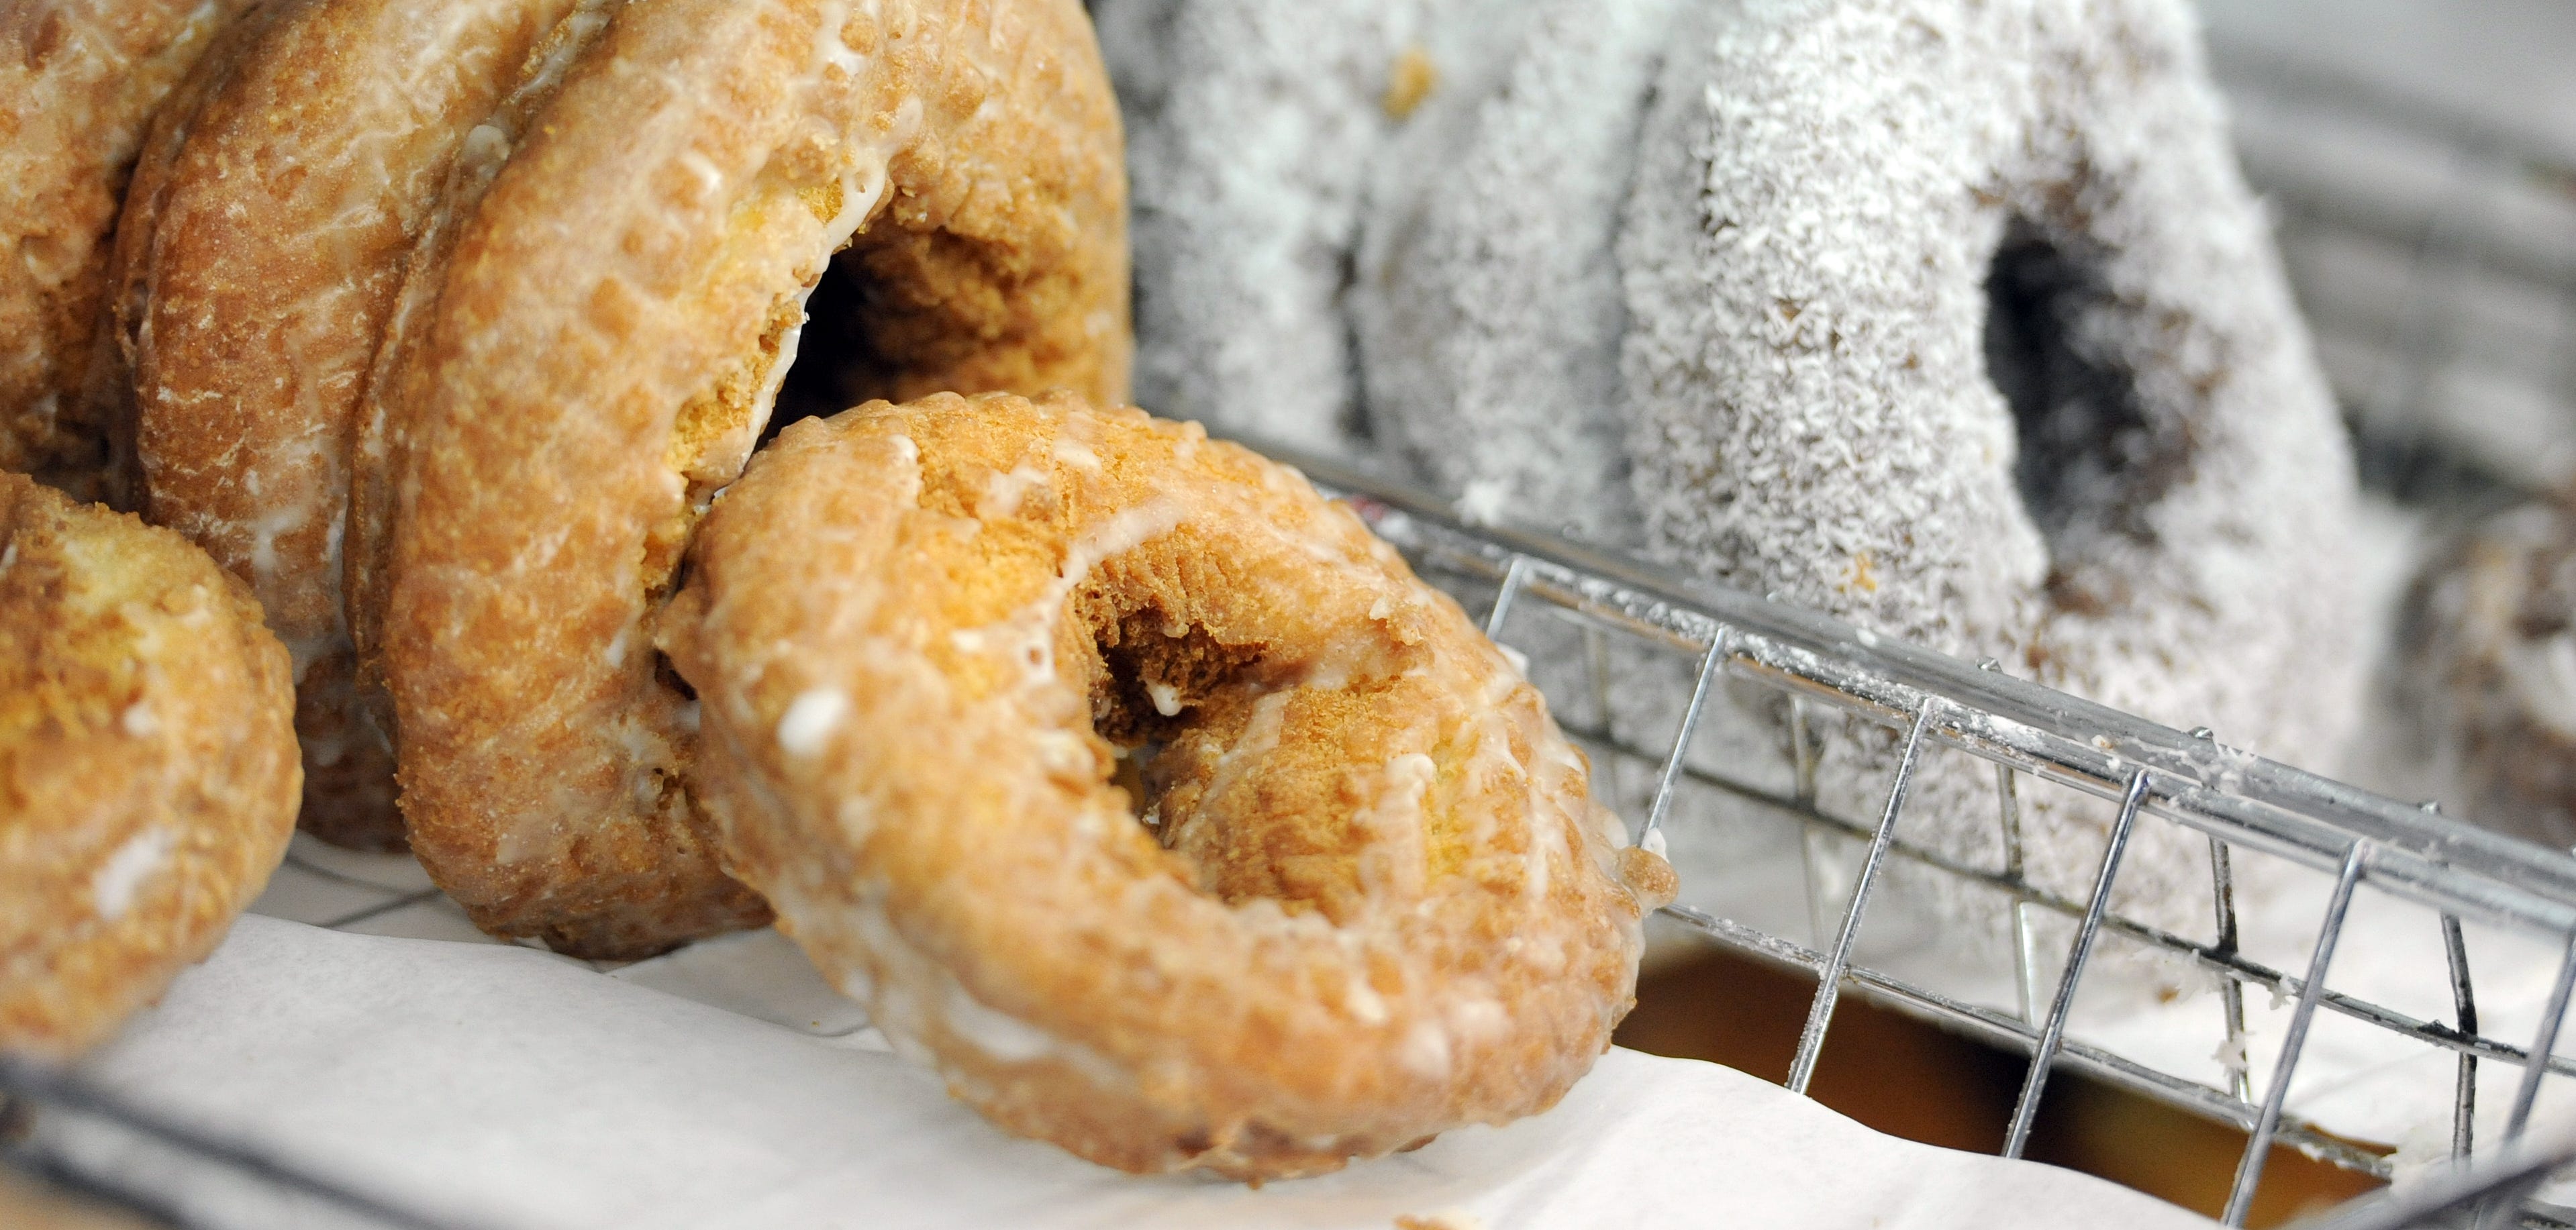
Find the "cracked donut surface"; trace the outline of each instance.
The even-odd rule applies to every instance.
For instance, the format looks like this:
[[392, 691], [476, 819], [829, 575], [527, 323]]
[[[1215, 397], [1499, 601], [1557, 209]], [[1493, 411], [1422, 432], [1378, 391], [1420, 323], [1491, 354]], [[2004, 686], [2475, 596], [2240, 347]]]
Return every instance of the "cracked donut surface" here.
[[467, 139], [393, 311], [354, 445], [348, 599], [357, 647], [393, 695], [403, 804], [413, 850], [482, 927], [587, 956], [635, 956], [767, 916], [756, 897], [723, 875], [688, 787], [697, 709], [652, 654], [650, 629], [704, 503], [739, 471], [799, 347], [804, 302], [839, 249], [863, 288], [854, 382], [893, 393], [1063, 386], [1122, 396], [1128, 363], [1123, 184], [1114, 105], [1081, 6], [1065, 0], [1018, 4], [659, 0], [651, 4], [584, 3], [536, 56], [520, 90]]
[[91, 361], [114, 226], [134, 163], [157, 111], [226, 24], [251, 5], [251, 0], [18, 0], [0, 7], [0, 469], [35, 473], [87, 496], [102, 493], [106, 463], [104, 426], [85, 415], [84, 387]]
[[114, 335], [125, 371], [102, 395], [131, 398], [144, 513], [186, 534], [250, 584], [295, 661], [306, 783], [300, 825], [334, 843], [370, 849], [402, 846], [389, 719], [381, 695], [361, 693], [340, 582], [355, 414], [412, 246], [429, 224], [440, 185], [469, 131], [494, 111], [538, 41], [573, 7], [571, 0], [454, 0], [431, 22], [408, 0], [274, 0], [173, 99], [162, 137], [146, 152], [117, 248]]
[[293, 828], [299, 782], [287, 657], [244, 587], [181, 537], [94, 506], [77, 504], [21, 475], [0, 473], [0, 1052], [59, 1061], [102, 1039], [131, 1012], [157, 998], [173, 976], [211, 950], [279, 863]]
[[940, 396], [791, 425], [711, 512], [663, 641], [705, 706], [701, 774], [734, 869], [778, 907], [782, 925], [905, 1053], [937, 1065], [953, 1091], [1002, 1126], [1132, 1172], [1201, 1167], [1242, 1179], [1321, 1173], [1467, 1123], [1498, 1123], [1550, 1107], [1602, 1050], [1631, 1002], [1642, 912], [1671, 898], [1671, 871], [1587, 796], [1588, 764], [1558, 733], [1539, 695], [1448, 598], [1422, 583], [1345, 508], [1322, 500], [1292, 471], [1138, 410], [1094, 411], [1076, 397]]

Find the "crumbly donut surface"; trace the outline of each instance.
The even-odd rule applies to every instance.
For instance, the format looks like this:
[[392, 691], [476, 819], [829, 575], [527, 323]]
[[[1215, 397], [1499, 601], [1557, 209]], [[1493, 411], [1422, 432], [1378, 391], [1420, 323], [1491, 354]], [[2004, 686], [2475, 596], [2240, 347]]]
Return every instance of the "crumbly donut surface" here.
[[571, 0], [457, 0], [431, 22], [405, 0], [275, 0], [255, 19], [264, 26], [169, 123], [185, 131], [137, 179], [146, 186], [120, 245], [118, 340], [128, 353], [146, 515], [187, 535], [250, 584], [295, 660], [306, 779], [302, 826], [342, 845], [400, 847], [391, 738], [362, 703], [339, 583], [355, 413], [411, 247], [422, 231], [459, 144], [498, 106], [536, 42], [571, 8]]
[[[712, 513], [664, 635], [677, 667], [699, 689], [709, 736], [703, 760], [733, 866], [780, 908], [781, 924], [889, 1036], [999, 1125], [1132, 1172], [1201, 1167], [1244, 1179], [1324, 1172], [1466, 1123], [1498, 1123], [1547, 1108], [1587, 1069], [1630, 1004], [1642, 909], [1670, 899], [1670, 872], [1586, 794], [1586, 761], [1558, 734], [1538, 694], [1445, 596], [1423, 584], [1345, 508], [1322, 501], [1293, 473], [1185, 425], [1056, 399], [941, 396], [898, 408], [881, 403], [788, 428]], [[1160, 747], [1122, 787], [1122, 757]]]
[[156, 110], [222, 27], [252, 0], [23, 0], [0, 8], [0, 469], [37, 473], [88, 495], [99, 492], [106, 458], [102, 426], [85, 418], [83, 394], [101, 308], [109, 243], [131, 168]]
[[845, 243], [869, 290], [864, 329], [888, 391], [1064, 386], [1122, 396], [1128, 361], [1122, 179], [1115, 109], [1081, 7], [1069, 0], [992, 5], [953, 0], [860, 7], [803, 0], [658, 0], [583, 7], [499, 119], [470, 141], [409, 275], [370, 392], [360, 449], [384, 451], [378, 474], [359, 473], [350, 532], [354, 629], [394, 694], [405, 813], [416, 854], [484, 927], [590, 955], [633, 955], [765, 916], [756, 898], [721, 875], [687, 791], [695, 706], [656, 670], [650, 626], [704, 502], [739, 471], [798, 346], [804, 298]]
[[0, 1052], [62, 1060], [104, 1037], [132, 1011], [156, 998], [174, 975], [209, 952], [279, 863], [293, 828], [299, 782], [288, 659], [244, 587], [177, 535], [64, 497], [20, 475], [0, 474]]

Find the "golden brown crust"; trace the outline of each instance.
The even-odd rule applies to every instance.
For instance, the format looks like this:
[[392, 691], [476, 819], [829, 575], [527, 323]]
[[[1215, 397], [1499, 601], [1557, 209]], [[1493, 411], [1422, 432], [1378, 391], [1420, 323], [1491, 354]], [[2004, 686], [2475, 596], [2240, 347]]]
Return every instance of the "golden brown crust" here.
[[[1003, 1126], [1131, 1172], [1201, 1167], [1243, 1179], [1317, 1173], [1468, 1123], [1498, 1123], [1550, 1107], [1591, 1064], [1631, 1002], [1641, 908], [1668, 900], [1670, 871], [1586, 796], [1587, 769], [1531, 687], [1451, 601], [1292, 473], [1185, 425], [1053, 399], [941, 396], [791, 425], [712, 511], [663, 634], [675, 666], [699, 691], [707, 734], [698, 769], [733, 867], [779, 908], [782, 926], [903, 1050], [937, 1064], [954, 1092]], [[1137, 798], [1116, 783], [1121, 749], [1158, 743]]]
[[98, 493], [105, 456], [99, 425], [84, 417], [84, 383], [93, 352], [111, 234], [136, 154], [157, 108], [224, 23], [249, 5], [250, 0], [21, 0], [0, 6], [0, 469], [34, 472], [86, 494]]
[[362, 703], [339, 583], [354, 416], [410, 251], [425, 227], [458, 146], [499, 104], [537, 42], [571, 7], [570, 0], [452, 0], [434, 22], [407, 0], [272, 0], [257, 20], [265, 27], [207, 82], [204, 97], [164, 122], [185, 138], [143, 173], [120, 252], [120, 329], [131, 359], [146, 514], [186, 534], [250, 584], [296, 661], [307, 782], [301, 825], [338, 844], [390, 849], [402, 845], [391, 741]]
[[0, 1050], [59, 1060], [104, 1037], [130, 1012], [157, 997], [173, 975], [208, 953], [279, 862], [292, 831], [299, 783], [288, 660], [244, 587], [181, 537], [94, 506], [76, 504], [20, 475], [0, 474]]
[[758, 900], [721, 873], [687, 789], [694, 707], [657, 672], [649, 628], [703, 502], [740, 470], [795, 343], [801, 303], [844, 241], [910, 282], [883, 286], [876, 344], [903, 366], [899, 381], [1074, 383], [1103, 394], [1123, 392], [1126, 369], [1123, 202], [1114, 109], [1082, 9], [1071, 0], [890, 0], [863, 13], [817, 0], [657, 0], [598, 11], [606, 23], [563, 68], [459, 163], [444, 231], [418, 253], [386, 344], [396, 370], [374, 386], [386, 481], [359, 484], [351, 616], [396, 698], [404, 806], [415, 853], [482, 926], [590, 955], [633, 955], [766, 916]]

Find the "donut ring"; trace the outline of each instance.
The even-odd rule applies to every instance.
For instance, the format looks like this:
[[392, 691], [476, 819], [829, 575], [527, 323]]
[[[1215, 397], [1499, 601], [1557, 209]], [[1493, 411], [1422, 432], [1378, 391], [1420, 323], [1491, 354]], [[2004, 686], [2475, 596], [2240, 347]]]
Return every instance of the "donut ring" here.
[[244, 587], [178, 535], [69, 499], [20, 475], [0, 473], [0, 1052], [61, 1061], [105, 1037], [131, 1012], [157, 998], [174, 975], [210, 951], [281, 860], [293, 829], [299, 782], [288, 659]]
[[2456, 816], [2557, 849], [2576, 843], [2576, 500], [2565, 494], [2512, 508], [2475, 524], [2416, 577], [2406, 596], [2393, 644], [2406, 647], [2393, 672], [2394, 700], [2387, 710], [2404, 717], [2409, 749], [2424, 749], [2436, 791]]
[[571, 7], [571, 0], [454, 0], [432, 22], [403, 0], [274, 0], [260, 16], [264, 27], [184, 116], [185, 136], [138, 179], [151, 185], [130, 211], [120, 245], [117, 336], [129, 360], [145, 514], [187, 535], [250, 585], [295, 661], [305, 773], [301, 826], [340, 845], [400, 848], [391, 739], [360, 700], [340, 580], [354, 416], [411, 247], [427, 224], [433, 193], [470, 128], [492, 114], [538, 41]]
[[1328, 454], [1356, 452], [1352, 327], [1340, 314], [1353, 243], [1365, 214], [1370, 162], [1395, 120], [1388, 112], [1389, 66], [1420, 31], [1467, 0], [1101, 0], [1095, 6], [1128, 127], [1134, 185], [1139, 400], [1170, 414]]
[[[2273, 757], [2317, 765], [2338, 751], [2360, 680], [2346, 568], [2354, 477], [2347, 444], [2257, 205], [2236, 170], [2188, 11], [2170, 0], [1848, 0], [1820, 5], [1749, 5], [1659, 94], [1621, 247], [1630, 316], [1624, 359], [1638, 492], [1654, 549], [1706, 577], [1784, 598], [1966, 658], [1994, 657], [2038, 681], [2159, 721], [2201, 725]], [[2124, 871], [2122, 900], [2171, 923], [2207, 916], [2205, 847], [2196, 834], [2150, 825]], [[2034, 874], [2051, 884], [2086, 885], [2110, 810], [2049, 802], [2028, 810]], [[1946, 848], [1993, 852], [1993, 792], [1963, 770], [1959, 805], [1930, 808]], [[1828, 768], [1856, 804], [1884, 790], [1885, 760], [1874, 755]]]
[[1441, 82], [1394, 133], [1376, 160], [1372, 210], [1356, 241], [1357, 275], [1347, 295], [1370, 426], [1469, 516], [1569, 531], [1597, 543], [1633, 540], [1637, 517], [1629, 498], [1625, 431], [1617, 416], [1622, 289], [1613, 250], [1620, 201], [1633, 181], [1637, 128], [1661, 50], [1672, 38], [1676, 0], [1514, 0], [1511, 20], [1445, 22], [1427, 33], [1453, 43], [1490, 24], [1509, 32], [1498, 52], [1429, 46]]
[[[782, 926], [903, 1051], [938, 1066], [955, 1093], [1003, 1127], [1134, 1173], [1200, 1167], [1247, 1180], [1329, 1171], [1467, 1122], [1498, 1123], [1550, 1107], [1603, 1049], [1631, 1002], [1642, 910], [1671, 899], [1671, 871], [1586, 795], [1587, 763], [1557, 732], [1539, 695], [1445, 596], [1416, 580], [1393, 551], [1292, 473], [1186, 425], [1091, 409], [1074, 397], [939, 396], [901, 407], [881, 403], [788, 427], [711, 514], [664, 632], [675, 665], [702, 696], [709, 737], [700, 763], [733, 867], [779, 908]], [[1159, 744], [1133, 794], [1112, 781], [1122, 748]]]
[[698, 512], [740, 469], [796, 349], [804, 299], [845, 242], [870, 292], [865, 363], [888, 392], [1066, 385], [1106, 397], [1124, 393], [1127, 359], [1122, 183], [1114, 106], [1080, 5], [1063, 0], [997, 6], [954, 0], [869, 10], [805, 0], [658, 0], [574, 17], [606, 24], [553, 60], [470, 143], [397, 308], [360, 453], [382, 441], [381, 484], [361, 472], [351, 534], [364, 554], [351, 600], [361, 652], [374, 656], [395, 700], [404, 809], [414, 852], [482, 927], [589, 956], [631, 956], [766, 916], [757, 899], [721, 874], [687, 791], [696, 706], [657, 668], [650, 631]]
[[131, 169], [156, 111], [225, 24], [253, 0], [46, 0], [0, 7], [0, 179], [0, 469], [39, 473], [86, 496], [99, 493], [105, 460], [101, 427], [82, 414], [113, 229]]

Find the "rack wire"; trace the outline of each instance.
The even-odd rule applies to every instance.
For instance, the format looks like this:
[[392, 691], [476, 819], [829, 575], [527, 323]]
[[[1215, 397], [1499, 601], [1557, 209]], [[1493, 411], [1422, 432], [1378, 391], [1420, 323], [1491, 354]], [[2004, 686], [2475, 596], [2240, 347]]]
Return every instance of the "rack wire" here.
[[[2523, 1068], [2502, 1143], [2523, 1136], [2544, 1074], [2576, 1075], [2576, 1064], [2551, 1054], [2576, 971], [2576, 858], [2469, 828], [2425, 810], [2222, 746], [2205, 731], [2181, 732], [1749, 595], [1683, 584], [1646, 568], [1541, 535], [1461, 521], [1444, 505], [1320, 458], [1296, 458], [1312, 480], [1351, 499], [1375, 529], [1436, 580], [1490, 584], [1487, 631], [1508, 644], [1536, 606], [1581, 628], [1673, 651], [1693, 681], [1690, 701], [1668, 743], [1651, 749], [1572, 722], [1568, 731], [1610, 756], [1649, 767], [1658, 785], [1636, 838], [1655, 841], [1684, 779], [1757, 800], [1819, 832], [1866, 839], [1868, 852], [1822, 949], [1685, 904], [1666, 913], [1714, 941], [1818, 976], [1787, 1084], [1804, 1093], [1846, 989], [2033, 1057], [2003, 1153], [2019, 1157], [2053, 1070], [2061, 1064], [2248, 1131], [2224, 1219], [2242, 1225], [2272, 1144], [2285, 1140], [2349, 1168], [2385, 1177], [2387, 1159], [2284, 1112], [2315, 1014], [2328, 1011], [2457, 1054], [2461, 1073], [2453, 1149], [2470, 1152], [2476, 1064], [2493, 1061]], [[1967, 879], [2076, 924], [2054, 992], [2019, 1015], [1968, 1002], [1855, 960], [1855, 940], [1891, 859]], [[2241, 994], [2250, 985], [2295, 1002], [2283, 1051], [2263, 1089], [2215, 1087], [2067, 1037], [2069, 1011], [2103, 933], [2116, 932], [2221, 978], [2231, 1035], [2242, 1041]], [[2435, 1022], [2326, 987], [2356, 889], [2365, 884], [2439, 910], [2455, 954], [2461, 918], [2549, 935], [2565, 950], [2539, 1033], [2526, 1042], [2480, 1032], [2472, 977], [2463, 957], [2451, 966], [2455, 1019]], [[1691, 739], [1720, 677], [1738, 679], [1905, 733], [1884, 807], [1869, 824], [1818, 810], [1809, 785], [1788, 798], [1690, 762]], [[2146, 816], [2206, 833], [2215, 854], [2219, 940], [2205, 943], [2122, 917], [2109, 907], [2129, 835]], [[2336, 878], [2305, 970], [2272, 969], [2233, 948], [2231, 853], [2259, 849]], [[2015, 782], [2026, 776], [2117, 802], [2117, 814], [2089, 894], [2074, 900], [2031, 883], [2008, 855], [2019, 845]], [[1996, 766], [1996, 818], [2008, 865], [1982, 868], [1897, 836], [1920, 764], [1938, 746]], [[2030, 943], [2013, 947], [2019, 982], [2036, 982], [2041, 962]]]
[[[2522, 1070], [2504, 1134], [2462, 1175], [2350, 1213], [2337, 1226], [2404, 1225], [2444, 1201], [2525, 1188], [2572, 1151], [2566, 1144], [2523, 1142], [2544, 1074], [2576, 1075], [2576, 1064], [2552, 1053], [2576, 975], [2576, 858], [2470, 828], [2429, 811], [2226, 748], [2203, 731], [2181, 732], [1754, 596], [1696, 585], [1545, 535], [1461, 521], [1443, 502], [1318, 458], [1286, 456], [1320, 486], [1343, 497], [1427, 577], [1483, 608], [1488, 631], [1509, 646], [1546, 620], [1666, 655], [1691, 696], [1667, 742], [1647, 748], [1575, 719], [1565, 725], [1606, 761], [1641, 766], [1656, 784], [1635, 836], [1657, 841], [1685, 785], [1715, 788], [1763, 803], [1812, 831], [1867, 841], [1867, 854], [1820, 947], [1689, 905], [1668, 907], [1667, 916], [1712, 941], [1814, 974], [1818, 983], [1787, 1084], [1804, 1093], [1845, 993], [1888, 1004], [2033, 1058], [2010, 1121], [2004, 1155], [2019, 1156], [2056, 1070], [2076, 1070], [2247, 1131], [2226, 1218], [2241, 1225], [2274, 1142], [2288, 1142], [2349, 1168], [2385, 1176], [2387, 1159], [2285, 1111], [2313, 1019], [2327, 1012], [2452, 1052], [2460, 1070], [2453, 1150], [2467, 1158], [2477, 1064], [2507, 1064]], [[2067, 1036], [2070, 1009], [2102, 938], [2113, 933], [2190, 963], [2222, 980], [2231, 1035], [2244, 1037], [2241, 996], [2247, 986], [2291, 1000], [2292, 1022], [2269, 1081], [2208, 1084]], [[1899, 862], [2010, 894], [2018, 907], [2074, 924], [2061, 975], [2013, 1012], [1966, 1001], [1862, 961], [1856, 939], [1891, 865]], [[1806, 787], [1786, 796], [1691, 762], [1692, 735], [1729, 678], [1797, 698], [1792, 715], [1840, 711], [1903, 733], [1900, 756], [1881, 811], [1868, 821], [1829, 814]], [[431, 1224], [289, 1165], [194, 1132], [51, 1071], [0, 1065], [0, 1090], [19, 1101], [78, 1116], [149, 1145], [156, 1167], [218, 1172], [270, 1190], [280, 1206], [326, 1210], [325, 1224], [426, 1227]], [[2439, 910], [2452, 957], [2453, 1020], [2426, 1020], [2326, 985], [2357, 888], [2366, 885]], [[2206, 834], [2216, 855], [2217, 940], [2190, 939], [2122, 916], [2111, 904], [2129, 835], [2142, 823], [2176, 823]], [[2235, 949], [2227, 920], [2237, 905], [2227, 856], [2246, 849], [2281, 857], [2333, 878], [2334, 888], [2304, 969], [2275, 969]], [[2565, 952], [2536, 1036], [2510, 1039], [2482, 1030], [2458, 932], [2462, 919], [2547, 935]], [[2116, 803], [2116, 817], [2088, 894], [2073, 898], [2032, 883], [2018, 867], [2017, 787], [2035, 779]], [[1912, 786], [1932, 755], [1968, 754], [1995, 767], [1995, 824], [2006, 839], [2004, 866], [1980, 867], [1900, 836]], [[2036, 987], [2046, 962], [2036, 943], [2013, 944], [2017, 983]], [[119, 1180], [54, 1156], [37, 1163], [116, 1194]], [[1790, 738], [1800, 770], [1813, 773], [1812, 734]], [[166, 1192], [123, 1192], [168, 1211]], [[1551, 699], [1568, 715], [1584, 706], [1562, 695]]]
[[[2471, 829], [2434, 812], [2227, 749], [2202, 729], [2183, 733], [1748, 595], [1694, 585], [1545, 535], [1463, 521], [1442, 501], [1320, 458], [1288, 456], [1320, 485], [1342, 494], [1429, 579], [1454, 589], [1507, 645], [1557, 623], [1580, 637], [1572, 697], [1552, 688], [1551, 703], [1612, 779], [1638, 773], [1652, 783], [1636, 836], [1656, 840], [1685, 790], [1715, 791], [1795, 824], [1805, 838], [1857, 842], [1865, 853], [1820, 914], [1813, 944], [1693, 903], [1665, 915], [1698, 936], [1817, 978], [1787, 1083], [1805, 1092], [1847, 992], [2033, 1058], [2005, 1129], [2004, 1154], [2022, 1153], [2055, 1072], [2078, 1072], [2246, 1131], [2225, 1215], [2241, 1225], [2274, 1142], [2383, 1178], [2390, 1159], [2290, 1112], [2288, 1093], [2320, 1013], [2442, 1050], [2457, 1062], [2450, 1144], [2458, 1169], [2322, 1217], [2313, 1230], [2394, 1230], [2454, 1218], [2564, 1225], [2521, 1198], [2576, 1153], [2576, 1142], [2529, 1134], [2543, 1079], [2576, 1074], [2554, 1046], [2576, 977], [2576, 859]], [[2513, 136], [2246, 48], [2216, 47], [2213, 64], [2238, 103], [2250, 178], [2275, 206], [2286, 260], [2361, 444], [2365, 479], [2402, 498], [2482, 506], [2552, 482], [2565, 458], [2480, 434], [2500, 374], [2576, 445], [2576, 229], [2531, 228], [2532, 199], [2576, 217], [2576, 168], [2519, 146]], [[0, 1062], [0, 1091], [13, 1109], [76, 1121], [94, 1149], [50, 1154], [0, 1117], [0, 1160], [179, 1225], [198, 1224], [198, 1199], [213, 1191], [260, 1224], [431, 1228], [434, 1223], [312, 1172], [94, 1089], [73, 1073]], [[2225, 1037], [2244, 1047], [2248, 988], [2290, 1005], [2278, 1061], [2259, 1088], [2242, 1062], [2213, 1084], [2069, 1035], [2072, 1008], [2106, 936], [2163, 953], [2215, 977]], [[1870, 964], [1857, 940], [1894, 867], [2008, 898], [2016, 1009], [1981, 1004]], [[2439, 913], [2450, 1019], [2433, 1020], [2329, 986], [2356, 893], [2367, 886]], [[2142, 824], [2179, 824], [2208, 837], [2214, 911], [2207, 940], [2126, 918], [2111, 903], [2131, 835]], [[2245, 850], [2285, 858], [2331, 884], [2313, 946], [2297, 969], [2256, 960], [2239, 946], [2235, 857]], [[2533, 1036], [2508, 1039], [2482, 1020], [2462, 923], [2491, 924], [2551, 938], [2563, 954]], [[2032, 782], [2073, 789], [2116, 807], [2088, 892], [2069, 894], [2034, 882], [2023, 865], [2020, 798]], [[1928, 757], [1963, 755], [1992, 765], [1999, 863], [1983, 865], [1906, 835], [1909, 795]], [[1729, 679], [1785, 697], [1790, 786], [1785, 790], [1692, 759], [1692, 737]], [[1835, 712], [1901, 733], [1892, 781], [1875, 816], [1843, 816], [1816, 802], [1821, 716]], [[2398, 135], [2397, 152], [2434, 150], [2438, 173], [2410, 188], [2376, 172], [2369, 148], [2342, 162], [2303, 156], [2294, 121], [2265, 134], [2264, 108], [2311, 108]], [[1611, 646], [1664, 655], [1688, 701], [1660, 743], [1614, 727], [1603, 704]], [[2480, 1064], [2518, 1071], [2501, 1141], [2475, 1138]], [[353, 927], [446, 904], [420, 888], [393, 889], [328, 921]], [[2482, 327], [2484, 301], [2557, 306], [2501, 330]], [[2044, 950], [2048, 919], [2067, 934], [2062, 955]]]

